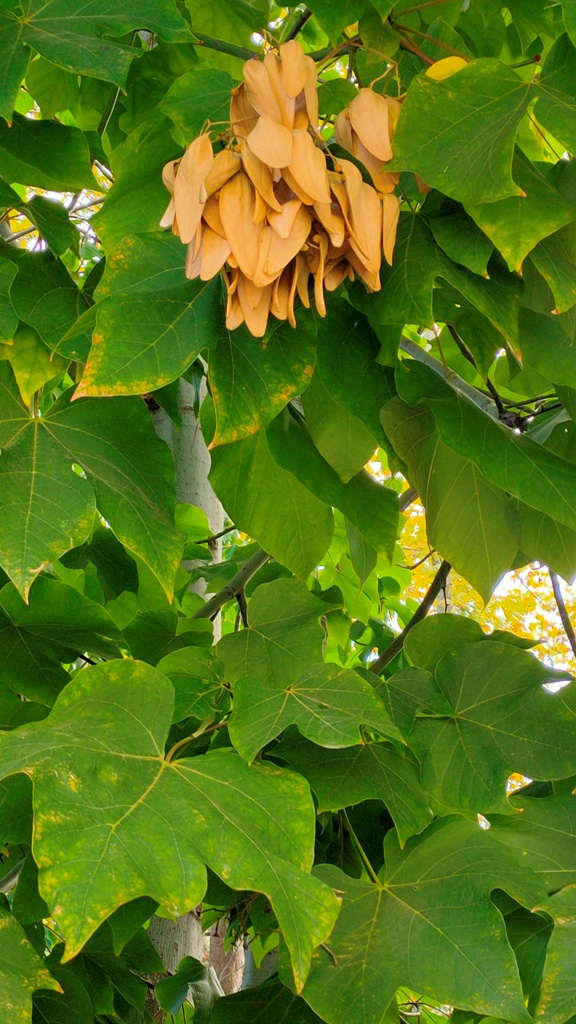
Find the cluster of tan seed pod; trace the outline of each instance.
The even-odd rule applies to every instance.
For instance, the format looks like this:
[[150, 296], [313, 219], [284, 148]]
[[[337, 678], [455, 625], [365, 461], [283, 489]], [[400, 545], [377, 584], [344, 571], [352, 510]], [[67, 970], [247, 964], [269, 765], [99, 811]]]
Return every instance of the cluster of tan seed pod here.
[[344, 280], [359, 277], [370, 291], [379, 291], [382, 253], [391, 264], [400, 204], [393, 192], [398, 177], [385, 171], [384, 164], [392, 158], [391, 138], [401, 104], [363, 88], [335, 122], [336, 141], [367, 168], [375, 187], [365, 182], [356, 162], [333, 157], [318, 130], [317, 74], [315, 65], [295, 40], [281, 45], [278, 55], [271, 51], [261, 60], [254, 58], [243, 65], [243, 82], [231, 92], [230, 129], [225, 147], [214, 153], [209, 133], [202, 134], [190, 145], [182, 159], [165, 165], [162, 179], [173, 196], [160, 225], [171, 228], [187, 247], [186, 276], [208, 280], [222, 271], [227, 290], [226, 326], [232, 330], [244, 322], [254, 337], [264, 336], [270, 313], [296, 327], [294, 304], [297, 295], [304, 306], [310, 307], [309, 282], [312, 277], [315, 307], [322, 317], [326, 314], [324, 291], [333, 291]]

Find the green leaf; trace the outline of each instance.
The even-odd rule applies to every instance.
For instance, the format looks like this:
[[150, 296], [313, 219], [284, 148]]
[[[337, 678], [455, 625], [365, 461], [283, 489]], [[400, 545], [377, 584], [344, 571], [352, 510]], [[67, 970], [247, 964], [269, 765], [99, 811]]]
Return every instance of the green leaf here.
[[[0, 421], [0, 445], [4, 447], [0, 465], [3, 484], [0, 494], [4, 527], [0, 540], [0, 562], [20, 591], [26, 595], [33, 580], [44, 567], [65, 552], [83, 543], [92, 532], [95, 503], [126, 547], [145, 561], [171, 597], [174, 576], [182, 551], [181, 539], [173, 524], [173, 468], [170, 452], [156, 436], [143, 402], [118, 399], [103, 404], [91, 399], [71, 405], [69, 391], [42, 417], [31, 416], [20, 402], [17, 387], [8, 365], [0, 361], [0, 383], [3, 417]], [[93, 486], [72, 467], [79, 463]]]
[[230, 119], [230, 95], [234, 84], [230, 75], [225, 72], [208, 69], [198, 70], [194, 69], [181, 76], [172, 84], [159, 105], [159, 109], [178, 127], [187, 145], [199, 135], [206, 121], [210, 121], [218, 128]]
[[78, 129], [55, 122], [30, 119], [15, 113], [11, 128], [4, 121], [0, 121], [0, 174], [8, 183], [17, 182], [50, 190], [65, 191], [97, 190], [96, 182], [92, 175], [89, 149], [84, 136]]
[[[154, 111], [150, 118], [130, 133], [126, 139], [115, 147], [110, 163], [115, 180], [100, 211], [91, 220], [91, 225], [100, 237], [108, 253], [128, 235], [133, 235], [142, 232], [156, 232], [170, 197], [163, 183], [161, 174], [163, 166], [170, 160], [178, 158], [182, 155], [181, 146], [176, 143], [171, 134], [171, 125], [167, 118], [158, 122], [158, 115]], [[182, 269], [184, 265], [184, 249], [182, 248]]]
[[[370, 316], [381, 324], [406, 323], [432, 327], [435, 321], [432, 300], [432, 291], [439, 279], [445, 280], [477, 310], [486, 316], [506, 344], [519, 349], [518, 324], [518, 313], [521, 289], [513, 275], [499, 273], [497, 267], [491, 268], [490, 280], [484, 279], [453, 262], [437, 247], [432, 234], [420, 215], [407, 214], [400, 219], [395, 255], [394, 267], [383, 270], [383, 290], [370, 298]], [[365, 300], [358, 304], [364, 309]]]
[[[25, 775], [17, 775], [9, 778], [0, 784], [0, 813], [2, 822], [3, 834], [8, 842], [30, 845], [32, 829], [32, 790], [31, 781]], [[21, 705], [26, 704], [30, 707], [34, 707], [33, 703], [19, 701]], [[42, 707], [42, 713], [46, 714], [46, 709]]]
[[[106, 275], [99, 289], [114, 288], [113, 294], [99, 304], [92, 346], [77, 395], [132, 395], [154, 390], [178, 378], [203, 349], [212, 345], [218, 335], [222, 314], [220, 281], [186, 281], [183, 274], [184, 249], [178, 254], [174, 245], [155, 236], [150, 240], [132, 236], [125, 239], [114, 251], [115, 269]], [[133, 265], [130, 257], [135, 244], [143, 248]], [[141, 268], [144, 273], [137, 293], [133, 284]], [[127, 277], [127, 287], [123, 292], [116, 288]], [[122, 275], [122, 267], [128, 267], [128, 274]]]
[[573, 204], [563, 197], [518, 149], [513, 160], [514, 176], [525, 194], [492, 202], [478, 204], [466, 203], [466, 210], [482, 230], [492, 241], [504, 257], [510, 270], [520, 271], [524, 259], [539, 241], [576, 219], [576, 211]]
[[196, 982], [203, 982], [209, 987], [210, 977], [208, 968], [198, 960], [191, 956], [186, 956], [181, 960], [176, 973], [161, 980], [155, 986], [155, 996], [159, 1006], [170, 1014], [178, 1013], [188, 994], [189, 986]]
[[26, 72], [26, 87], [41, 108], [43, 118], [51, 119], [59, 112], [74, 108], [80, 97], [80, 88], [77, 76], [42, 57], [38, 56], [36, 60], [31, 61]]
[[358, 90], [354, 84], [346, 79], [342, 78], [334, 78], [320, 84], [318, 90], [319, 109], [321, 114], [339, 113], [350, 102], [355, 99]]
[[8, 261], [1, 260], [0, 265], [0, 342], [11, 341], [18, 324], [18, 317], [10, 301], [9, 292], [16, 271], [16, 267]]
[[172, 595], [174, 576], [182, 553], [182, 537], [174, 527], [174, 468], [170, 451], [156, 435], [144, 403], [136, 399], [111, 399], [104, 403], [97, 400], [85, 400], [71, 403], [68, 391], [43, 419], [47, 429], [68, 455], [80, 464], [93, 485], [99, 510], [127, 549], [142, 558], [160, 582], [170, 600]]
[[99, 301], [119, 295], [123, 297], [129, 295], [145, 295], [168, 296], [182, 288], [186, 283], [184, 272], [185, 251], [179, 238], [166, 231], [128, 234], [108, 252], [103, 275], [93, 295]]
[[[387, 708], [391, 718], [398, 727], [405, 738], [409, 737], [417, 713], [440, 715], [449, 713], [449, 707], [436, 685], [432, 673], [424, 669], [410, 667], [396, 672], [390, 677], [380, 681], [377, 691]], [[385, 639], [389, 640], [385, 632]]]
[[37, 227], [41, 236], [55, 255], [61, 255], [69, 248], [77, 248], [79, 240], [79, 234], [69, 218], [68, 212], [62, 204], [39, 195], [34, 195], [26, 207], [26, 213]]
[[169, 0], [148, 0], [144, 10], [133, 0], [109, 1], [101, 5], [91, 0], [80, 9], [72, 0], [51, 0], [41, 3], [36, 0], [31, 7], [13, 4], [13, 11], [6, 10], [0, 17], [1, 58], [10, 68], [1, 94], [0, 113], [9, 120], [18, 87], [25, 74], [30, 47], [48, 59], [74, 73], [89, 75], [125, 87], [127, 73], [133, 58], [137, 52], [130, 47], [111, 41], [110, 36], [117, 38], [135, 29], [148, 29], [165, 38], [180, 39], [187, 37], [185, 25], [176, 8]]
[[21, 322], [13, 336], [12, 344], [6, 345], [3, 354], [10, 364], [21, 395], [22, 401], [28, 406], [32, 403], [34, 394], [48, 382], [56, 377], [61, 378], [66, 371], [67, 366], [66, 362], [57, 356], [53, 356], [35, 329]]
[[312, 662], [322, 663], [321, 649], [324, 632], [318, 621], [325, 608], [317, 598], [313, 597], [303, 583], [294, 579], [279, 579], [257, 587], [251, 599], [249, 628], [224, 636], [217, 646], [217, 651], [224, 664], [225, 677], [234, 682], [241, 678], [267, 680], [278, 686], [295, 682]]
[[531, 253], [531, 258], [535, 266], [546, 280], [553, 293], [559, 313], [567, 312], [576, 302], [576, 264], [574, 255], [576, 251], [576, 227], [571, 224], [552, 235], [542, 240]]
[[9, 1015], [8, 1019], [24, 1024], [32, 1024], [32, 993], [39, 989], [61, 990], [59, 984], [51, 975], [44, 965], [41, 958], [34, 950], [22, 928], [8, 910], [0, 906], [0, 997], [5, 1015]]
[[244, 0], [231, 4], [223, 0], [184, 0], [192, 18], [192, 30], [208, 34], [218, 38], [236, 42], [240, 39], [249, 42], [250, 33], [267, 28], [269, 13], [268, 0]]
[[92, 343], [92, 338], [95, 327], [97, 311], [97, 305], [92, 305], [87, 308], [73, 325], [63, 336], [54, 350], [54, 354], [70, 361], [76, 361], [83, 364], [86, 362]]
[[17, 273], [10, 290], [10, 297], [15, 310], [20, 318], [38, 331], [42, 339], [50, 349], [55, 350], [63, 337], [89, 306], [89, 300], [79, 289], [60, 260], [47, 251], [36, 254], [27, 254], [18, 260]]
[[[183, 620], [169, 607], [151, 611], [141, 612], [123, 629], [127, 644], [134, 658], [145, 661], [153, 665], [170, 653], [187, 647], [202, 644], [212, 645], [212, 624], [203, 620]], [[179, 629], [180, 625], [185, 625], [185, 631]]]
[[497, 840], [515, 851], [522, 861], [539, 876], [549, 893], [576, 884], [576, 800], [573, 795], [532, 798], [522, 792], [511, 797], [510, 802], [517, 814], [512, 818], [508, 815], [490, 815], [491, 831]]
[[534, 1004], [539, 992], [544, 966], [547, 946], [552, 929], [552, 924], [547, 918], [520, 907], [506, 915], [506, 927], [508, 938], [517, 960], [523, 989], [529, 1010], [533, 1012]]
[[576, 368], [574, 364], [573, 339], [566, 334], [557, 318], [542, 315], [522, 308], [519, 318], [523, 359], [527, 367], [534, 369], [544, 377], [560, 385], [576, 388]]
[[402, 108], [394, 138], [394, 157], [389, 169], [415, 171], [431, 186], [463, 203], [491, 202], [522, 193], [512, 176], [512, 162], [517, 126], [530, 101], [530, 88], [517, 73], [499, 61], [486, 58], [473, 61], [445, 81], [436, 81], [422, 73], [413, 80]]
[[493, 245], [483, 232], [476, 227], [472, 218], [461, 209], [449, 214], [431, 218], [429, 224], [431, 230], [437, 243], [444, 251], [451, 260], [461, 264], [474, 273], [485, 277], [487, 273], [487, 266], [493, 250]]
[[10, 17], [9, 13], [0, 12], [0, 26], [2, 30], [2, 40], [6, 47], [0, 66], [0, 114], [8, 121], [12, 120], [14, 104], [18, 94], [21, 82], [26, 73], [29, 59], [29, 51], [20, 45], [18, 39], [19, 31], [17, 26], [7, 22]]
[[[446, 654], [436, 667], [436, 683], [452, 709], [446, 717], [416, 719], [409, 743], [421, 763], [422, 786], [444, 808], [485, 813], [510, 810], [506, 795], [506, 781], [513, 771], [535, 778], [563, 778], [576, 772], [574, 696], [573, 689], [564, 689], [561, 694], [551, 694], [543, 689], [543, 684], [562, 675], [537, 661], [530, 653], [509, 644], [481, 641], [460, 646]], [[544, 719], [549, 724], [543, 735], [541, 724]]]
[[193, 646], [174, 651], [161, 659], [158, 663], [158, 670], [168, 677], [173, 685], [175, 697], [174, 721], [179, 722], [189, 717], [194, 717], [202, 721], [219, 711], [223, 696], [228, 693], [223, 686], [223, 664], [221, 659], [205, 648]]
[[230, 445], [222, 446], [212, 451], [211, 484], [229, 516], [239, 529], [249, 534], [268, 552], [298, 576], [305, 578], [319, 562], [329, 547], [333, 531], [333, 514], [330, 508], [277, 463], [270, 453], [264, 427], [255, 435]]
[[96, 567], [98, 581], [102, 589], [105, 601], [113, 600], [126, 590], [136, 594], [138, 590], [138, 572], [136, 563], [128, 554], [113, 534], [112, 530], [105, 527], [97, 527], [90, 540], [80, 547], [63, 555], [60, 561], [68, 568], [84, 568], [91, 563]]
[[430, 822], [431, 814], [427, 800], [420, 786], [417, 769], [411, 761], [397, 752], [391, 745], [371, 742], [340, 750], [321, 748], [290, 730], [274, 750], [274, 755], [282, 758], [293, 769], [305, 777], [316, 795], [319, 813], [327, 810], [334, 811], [372, 799], [383, 800], [396, 826], [400, 843], [402, 847], [409, 837], [421, 831]]
[[[302, 394], [308, 386], [314, 370], [315, 360], [316, 323], [310, 315], [300, 317], [296, 333], [289, 325], [276, 323], [270, 332], [265, 345], [251, 335], [243, 325], [234, 331], [223, 330], [221, 326], [215, 328], [217, 343], [210, 357], [209, 371], [210, 387], [215, 406], [216, 432], [211, 445], [230, 443], [253, 434], [275, 417], [290, 400]], [[222, 312], [219, 308], [213, 320], [222, 320]]]
[[398, 396], [382, 409], [382, 421], [398, 455], [407, 462], [411, 481], [419, 490], [426, 512], [427, 535], [432, 546], [472, 583], [485, 600], [489, 598], [496, 584], [512, 563], [518, 549], [518, 527], [514, 505], [502, 491], [488, 480], [473, 463], [447, 447], [437, 430], [433, 415], [424, 408], [407, 406]]
[[320, 1020], [303, 999], [296, 996], [281, 984], [278, 979], [273, 979], [248, 990], [238, 992], [216, 1003], [210, 1019], [212, 1024], [265, 1024], [272, 1021], [276, 1024], [320, 1024]]
[[[328, 317], [318, 323], [317, 365], [309, 387], [303, 398], [307, 426], [317, 448], [345, 483], [358, 473], [369, 460], [378, 444], [383, 441], [379, 415], [380, 407], [394, 394], [393, 385], [388, 371], [376, 363], [379, 345], [367, 322], [346, 302], [335, 301]], [[349, 387], [352, 379], [356, 382], [354, 388]]]
[[560, 141], [571, 151], [576, 145], [576, 130], [574, 126], [576, 110], [576, 93], [572, 71], [576, 54], [576, 50], [566, 33], [558, 39], [548, 54], [538, 82], [534, 90], [539, 97], [535, 106], [535, 114], [539, 121]]
[[[353, 1024], [379, 1024], [384, 1010], [400, 985], [418, 993], [434, 1005], [450, 1004], [485, 1015], [492, 1015], [523, 1024], [531, 1020], [524, 1006], [518, 971], [501, 916], [489, 899], [493, 888], [503, 889], [526, 906], [533, 906], [541, 887], [530, 871], [517, 863], [490, 835], [471, 822], [446, 820], [434, 824], [400, 850], [394, 831], [388, 831], [385, 841], [385, 875], [381, 886], [351, 878], [328, 864], [317, 869], [318, 876], [345, 894], [343, 907], [328, 943], [336, 961], [323, 949], [317, 950], [303, 995], [315, 1011], [331, 1024], [346, 1020]], [[360, 934], [363, 941], [349, 941]]]
[[297, 680], [280, 685], [262, 679], [244, 678], [237, 681], [234, 688], [234, 704], [229, 726], [231, 739], [239, 753], [250, 763], [261, 749], [290, 725], [296, 725], [302, 735], [321, 746], [333, 748], [353, 746], [362, 740], [361, 725], [371, 727], [383, 736], [402, 741], [402, 736], [392, 722], [373, 688], [352, 670], [326, 664], [308, 668]]
[[292, 474], [312, 493], [316, 495], [328, 505], [338, 508], [370, 544], [390, 561], [393, 555], [398, 523], [398, 500], [396, 492], [382, 484], [378, 484], [366, 471], [362, 471], [345, 484], [315, 448], [302, 420], [286, 411], [267, 427], [268, 445], [276, 463]]
[[460, 645], [482, 640], [485, 636], [480, 625], [475, 619], [449, 613], [425, 618], [413, 627], [404, 642], [404, 652], [413, 664], [433, 672], [444, 655]]
[[10, 366], [0, 360], [0, 444], [3, 448], [0, 463], [0, 504], [3, 526], [0, 536], [0, 563], [21, 592], [26, 596], [34, 579], [43, 568], [70, 548], [82, 543], [91, 533], [95, 510], [95, 498], [89, 483], [73, 471], [71, 459], [52, 438], [46, 427], [46, 419], [32, 418], [20, 402], [18, 390]]
[[350, 559], [354, 570], [358, 576], [361, 587], [362, 587], [376, 566], [377, 562], [378, 553], [374, 547], [368, 543], [359, 531], [346, 518], [345, 523], [350, 553]]
[[[213, 751], [192, 759], [171, 763], [164, 759], [163, 748], [174, 708], [170, 681], [150, 667], [127, 661], [114, 661], [80, 673], [64, 691], [45, 723], [35, 723], [0, 738], [2, 776], [23, 770], [34, 773], [35, 831], [34, 847], [39, 867], [40, 891], [67, 937], [66, 959], [71, 958], [118, 905], [137, 895], [148, 894], [174, 914], [184, 913], [199, 902], [206, 886], [204, 860], [234, 888], [262, 890], [270, 899], [291, 953], [296, 985], [302, 987], [313, 947], [326, 938], [334, 923], [338, 904], [329, 890], [307, 874], [312, 864], [314, 810], [306, 785], [288, 772], [263, 764], [250, 769], [230, 750]], [[166, 829], [172, 834], [178, 855], [164, 845]], [[195, 825], [183, 832], [182, 821]], [[54, 823], [54, 807], [58, 808], [58, 822]]]
[[34, 1018], [54, 1024], [68, 1024], [73, 1020], [75, 1024], [93, 1024], [94, 1018], [92, 1002], [87, 990], [71, 970], [54, 965], [51, 969], [63, 992], [41, 991], [34, 997]]
[[357, 22], [367, 7], [367, 0], [342, 0], [336, 5], [329, 0], [313, 0], [310, 6], [317, 18], [319, 23], [326, 32], [332, 42], [336, 42], [343, 30]]
[[[572, 464], [525, 437], [520, 436], [483, 413], [460, 393], [455, 393], [435, 375], [434, 388], [442, 397], [431, 402], [435, 420], [443, 441], [461, 456], [472, 461], [485, 476], [495, 484], [535, 509], [543, 512], [571, 529], [576, 529], [576, 482]], [[422, 382], [429, 372], [413, 362], [410, 374], [411, 386], [418, 388], [417, 379]], [[406, 377], [401, 384], [404, 390]]]
[[569, 583], [576, 577], [576, 531], [568, 529], [551, 518], [523, 503], [518, 503], [520, 531], [520, 547], [530, 561], [541, 560], [555, 572], [559, 574]]
[[7, 584], [0, 592], [0, 657], [2, 661], [2, 683], [31, 700], [50, 706], [69, 678], [60, 663], [70, 663], [81, 653], [88, 652], [106, 658], [119, 657], [123, 638], [108, 613], [101, 605], [89, 600], [72, 587], [42, 575], [35, 582], [30, 592], [28, 605], [24, 602], [12, 584]]
[[544, 972], [535, 1016], [536, 1020], [546, 1020], [547, 1024], [561, 1024], [572, 1016], [576, 1010], [576, 985], [574, 981], [574, 971], [576, 964], [574, 940], [576, 933], [576, 885], [572, 885], [553, 895], [537, 908], [550, 916], [554, 922], [554, 928], [547, 948]]

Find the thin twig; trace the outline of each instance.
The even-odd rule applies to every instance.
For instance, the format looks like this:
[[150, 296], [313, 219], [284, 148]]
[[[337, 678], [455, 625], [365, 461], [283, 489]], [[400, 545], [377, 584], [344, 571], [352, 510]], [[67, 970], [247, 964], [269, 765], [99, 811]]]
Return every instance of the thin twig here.
[[419, 491], [415, 488], [409, 488], [399, 496], [399, 508], [400, 512], [404, 512], [413, 502], [419, 498]]
[[549, 568], [549, 574], [556, 603], [562, 624], [574, 656], [576, 657], [576, 635], [566, 608], [559, 581], [557, 574]]
[[258, 56], [258, 51], [254, 50], [231, 43], [201, 33], [193, 32], [196, 45], [201, 46], [236, 57], [244, 61], [252, 58]]
[[384, 669], [402, 649], [406, 637], [416, 624], [425, 618], [440, 591], [444, 589], [451, 566], [447, 561], [443, 560], [422, 602], [402, 632], [393, 640], [385, 651], [373, 662], [369, 665], [370, 671], [379, 675]]
[[426, 561], [435, 553], [436, 549], [432, 548], [427, 552], [428, 553], [413, 564], [408, 564], [398, 563], [398, 567], [412, 571], [417, 568], [421, 565]]
[[407, 35], [396, 26], [394, 26], [398, 32], [400, 39], [400, 46], [417, 56], [430, 66], [431, 66], [435, 63], [434, 59], [428, 56], [414, 43], [410, 39]]
[[238, 607], [238, 609], [243, 628], [248, 628], [249, 624], [248, 617], [248, 608], [244, 588], [242, 588], [236, 596]]
[[[469, 361], [477, 372], [480, 373], [474, 357], [468, 349], [456, 330], [451, 324], [446, 324], [448, 330], [462, 355]], [[485, 379], [486, 386], [497, 407], [499, 414], [501, 417], [506, 415], [506, 411], [501, 398], [488, 376]]]
[[33, 232], [38, 230], [35, 224], [29, 227], [11, 235], [6, 236], [3, 240], [8, 243], [11, 243]]
[[212, 542], [217, 540], [229, 533], [237, 529], [233, 523], [232, 525], [215, 534], [214, 534], [209, 537], [194, 541], [195, 544], [211, 544]]
[[285, 41], [290, 41], [296, 38], [310, 18], [313, 12], [307, 7], [299, 16], [287, 35]]
[[94, 199], [89, 202], [76, 207], [72, 212], [75, 214], [88, 208], [102, 204], [106, 200], [106, 195], [103, 196]]
[[469, 57], [461, 51], [454, 48], [433, 36], [419, 30], [393, 22], [394, 28], [400, 33], [406, 33], [415, 35], [450, 53], [460, 57], [468, 62]]
[[405, 15], [415, 12], [428, 7], [435, 6], [451, 2], [453, 0], [426, 0], [426, 2], [421, 3], [412, 7], [399, 11], [396, 16], [400, 18]]
[[96, 166], [101, 173], [105, 177], [113, 184], [115, 181], [115, 179], [111, 172], [109, 168], [105, 167], [100, 161], [96, 160], [94, 162]]
[[226, 586], [206, 602], [202, 608], [191, 617], [193, 618], [213, 618], [225, 604], [235, 599], [248, 582], [270, 558], [269, 554], [260, 549], [255, 553], [235, 575]]

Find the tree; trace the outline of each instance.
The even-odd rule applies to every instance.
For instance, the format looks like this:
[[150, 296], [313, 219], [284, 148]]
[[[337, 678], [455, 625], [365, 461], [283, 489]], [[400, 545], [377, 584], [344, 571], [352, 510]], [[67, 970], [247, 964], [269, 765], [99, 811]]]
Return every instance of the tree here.
[[[571, 673], [537, 660], [531, 638], [480, 626], [476, 597], [464, 614], [428, 614], [455, 572], [486, 602], [504, 573], [534, 562], [548, 567], [569, 636], [560, 581], [576, 576], [576, 368], [573, 355], [576, 303], [575, 16], [572, 2], [434, 0], [409, 6], [378, 0], [273, 7], [265, 0], [155, 0], [77, 5], [66, 0], [29, 4], [8, 0], [0, 9], [0, 447], [0, 619], [0, 818], [3, 841], [0, 988], [6, 1021], [144, 1021], [150, 987], [164, 1013], [178, 1014], [191, 984], [198, 1020], [383, 1024], [432, 1007], [456, 1020], [567, 1021], [576, 1011], [573, 976], [576, 702]], [[251, 118], [260, 177], [258, 197], [244, 164], [222, 216], [227, 284], [197, 264], [198, 221], [208, 238], [207, 190], [195, 156], [210, 137], [212, 158], [228, 140], [231, 89], [262, 70], [261, 53], [293, 40], [283, 82], [305, 126], [274, 128], [265, 91], [235, 91], [233, 161], [240, 161], [241, 120]], [[231, 939], [248, 936], [256, 961], [278, 945], [278, 975], [263, 985], [214, 1001], [206, 968], [190, 957], [168, 978], [147, 926], [152, 915], [181, 916], [201, 904], [204, 927], [225, 915]], [[182, 487], [184, 421], [201, 426], [211, 457], [210, 481], [226, 513], [223, 557], [211, 560], [217, 530]], [[290, 201], [303, 224], [300, 241], [265, 283], [243, 263], [241, 228], [258, 242]], [[403, 515], [420, 496], [435, 575], [420, 602], [410, 595], [410, 545], [398, 543]], [[308, 191], [330, 169], [332, 208]], [[169, 199], [175, 193], [176, 233], [159, 226]], [[197, 191], [177, 192], [189, 169]], [[296, 328], [287, 321], [297, 282]], [[214, 618], [221, 614], [222, 638], [214, 645]]]

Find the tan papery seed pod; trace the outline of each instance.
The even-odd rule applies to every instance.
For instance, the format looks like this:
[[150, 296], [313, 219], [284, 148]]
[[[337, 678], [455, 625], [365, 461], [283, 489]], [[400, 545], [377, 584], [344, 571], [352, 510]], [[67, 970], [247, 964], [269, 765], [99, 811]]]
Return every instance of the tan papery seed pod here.
[[277, 54], [269, 50], [262, 61], [254, 57], [243, 66], [243, 82], [231, 92], [229, 134], [223, 133], [224, 147], [214, 154], [207, 132], [193, 141], [180, 161], [170, 161], [163, 170], [163, 181], [172, 197], [161, 222], [187, 243], [186, 276], [207, 281], [221, 272], [227, 290], [226, 327], [231, 330], [243, 323], [255, 337], [264, 337], [270, 314], [296, 327], [295, 298], [310, 308], [310, 276], [315, 307], [321, 316], [326, 316], [325, 294], [358, 275], [370, 291], [379, 290], [382, 255], [391, 264], [399, 213], [399, 200], [393, 193], [398, 177], [385, 169], [392, 155], [391, 138], [402, 104], [363, 88], [335, 121], [335, 139], [365, 167], [376, 187], [368, 184], [353, 161], [332, 159], [318, 129], [317, 68], [295, 39], [281, 45]]

